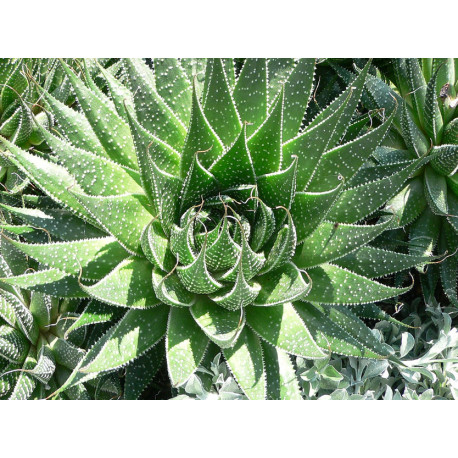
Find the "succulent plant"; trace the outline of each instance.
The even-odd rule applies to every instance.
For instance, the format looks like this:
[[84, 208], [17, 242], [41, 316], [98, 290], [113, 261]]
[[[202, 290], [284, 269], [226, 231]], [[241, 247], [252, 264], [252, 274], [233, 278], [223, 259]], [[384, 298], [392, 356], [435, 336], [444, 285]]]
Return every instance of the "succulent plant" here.
[[[112, 324], [105, 334], [89, 349], [59, 392], [125, 367], [124, 398], [138, 397], [156, 372], [164, 352], [172, 386], [182, 386], [198, 368], [211, 342], [221, 348], [230, 371], [248, 399], [300, 398], [290, 354], [318, 360], [332, 352], [382, 360], [390, 355], [359, 318], [381, 319], [387, 316], [374, 303], [406, 292], [410, 287], [395, 287], [373, 280], [430, 260], [428, 255], [405, 255], [366, 245], [392, 225], [392, 219], [376, 221], [376, 213], [431, 156], [414, 159], [382, 186], [359, 184], [355, 178], [386, 134], [396, 113], [361, 137], [354, 121], [370, 62], [339, 96], [303, 127], [314, 83], [315, 59], [246, 59], [237, 76], [232, 59], [152, 59], [151, 68], [139, 59], [123, 59], [120, 79], [100, 67], [108, 88], [108, 95], [99, 89], [88, 71], [80, 77], [61, 61], [75, 93], [79, 109], [63, 107], [46, 89], [40, 90], [56, 122], [52, 133], [38, 127], [53, 155], [49, 157], [22, 149], [4, 138], [2, 156], [21, 170], [47, 197], [23, 196], [19, 206], [12, 201], [2, 204], [2, 210], [23, 225], [5, 228], [27, 239], [8, 239], [11, 244], [49, 269], [0, 280], [9, 285], [64, 298], [93, 298], [71, 330], [97, 323]], [[43, 229], [52, 240], [44, 243], [32, 240]]]
[[[439, 269], [427, 269], [423, 263], [416, 267], [421, 272], [429, 272], [421, 277], [424, 295], [428, 299], [433, 294], [440, 275], [444, 292], [452, 304], [458, 306], [457, 290], [458, 260], [458, 113], [457, 105], [458, 75], [458, 61], [454, 59], [412, 59], [383, 60], [381, 68], [387, 84], [381, 78], [369, 75], [362, 100], [366, 108], [374, 110], [383, 108], [388, 115], [399, 105], [388, 134], [382, 145], [373, 157], [372, 176], [384, 176], [400, 170], [412, 159], [426, 155], [436, 156], [428, 163], [424, 165], [386, 205], [386, 210], [397, 216], [391, 237], [392, 243], [409, 243], [409, 254], [432, 254], [443, 255]], [[338, 73], [347, 81], [354, 75], [337, 66]]]

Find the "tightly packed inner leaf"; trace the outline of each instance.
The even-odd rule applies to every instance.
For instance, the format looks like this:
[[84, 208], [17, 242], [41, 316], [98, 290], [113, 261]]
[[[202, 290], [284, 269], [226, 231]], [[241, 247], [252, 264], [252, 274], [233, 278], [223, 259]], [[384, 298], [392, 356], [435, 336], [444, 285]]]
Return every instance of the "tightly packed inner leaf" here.
[[[416, 158], [386, 186], [373, 188], [373, 182], [351, 185], [388, 131], [395, 114], [364, 136], [343, 140], [361, 99], [370, 63], [350, 82], [348, 88], [306, 126], [304, 122], [314, 83], [315, 59], [246, 59], [238, 75], [231, 59], [154, 59], [149, 66], [140, 59], [122, 59], [117, 75], [100, 68], [96, 76], [106, 82], [104, 91], [97, 87], [89, 70], [78, 76], [65, 62], [60, 63], [78, 103], [74, 108], [61, 109], [44, 86], [40, 90], [53, 108], [55, 124], [51, 131], [41, 130], [50, 154], [26, 150], [1, 137], [2, 157], [23, 172], [51, 201], [30, 203], [27, 211], [9, 203], [3, 206], [17, 224], [4, 225], [5, 239], [48, 269], [28, 275], [11, 275], [2, 283], [62, 297], [79, 295], [96, 299], [103, 309], [87, 309], [78, 321], [90, 325], [92, 316], [112, 325], [78, 362], [59, 391], [68, 390], [127, 365], [137, 376], [142, 367], [157, 367], [158, 354], [152, 350], [164, 344], [169, 377], [175, 386], [183, 384], [198, 367], [211, 341], [224, 350], [227, 365], [249, 398], [274, 397], [283, 392], [280, 372], [294, 373], [286, 353], [309, 358], [325, 358], [330, 350], [343, 354], [379, 358], [389, 356], [347, 304], [367, 304], [396, 296], [408, 290], [376, 282], [373, 265], [364, 273], [364, 247], [394, 223], [390, 220], [363, 222], [364, 217], [375, 214], [429, 158]], [[379, 263], [392, 263], [391, 273], [418, 263], [416, 255], [404, 263], [392, 264], [393, 252], [379, 251]], [[65, 231], [57, 211], [80, 222]], [[48, 240], [38, 239], [36, 221], [45, 220]], [[139, 376], [139, 386], [128, 391], [141, 393], [146, 381]], [[109, 306], [121, 313], [115, 317], [104, 309]], [[196, 70], [206, 68], [203, 83]], [[353, 256], [361, 262], [351, 271]]]

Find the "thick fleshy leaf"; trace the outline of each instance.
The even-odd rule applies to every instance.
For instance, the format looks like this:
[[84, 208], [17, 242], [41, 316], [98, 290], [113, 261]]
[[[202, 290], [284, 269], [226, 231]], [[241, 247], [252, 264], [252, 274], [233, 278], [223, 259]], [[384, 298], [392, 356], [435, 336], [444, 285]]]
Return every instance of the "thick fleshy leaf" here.
[[39, 334], [39, 329], [37, 324], [32, 314], [27, 306], [16, 296], [3, 289], [0, 289], [0, 296], [4, 298], [11, 306], [14, 311], [16, 323], [23, 333], [32, 344], [35, 344], [38, 338]]
[[185, 127], [175, 115], [170, 108], [158, 94], [156, 90], [153, 73], [141, 59], [123, 59], [123, 64], [130, 90], [133, 94], [136, 115], [140, 124], [154, 135], [172, 147], [179, 150], [183, 144], [186, 132]]
[[213, 61], [212, 68], [204, 103], [204, 112], [209, 122], [226, 146], [229, 146], [235, 139], [242, 125], [233, 100], [225, 70], [221, 59], [215, 58]]
[[249, 136], [259, 127], [266, 118], [268, 101], [267, 98], [267, 63], [266, 59], [254, 58], [247, 58], [245, 61], [239, 76], [237, 80], [233, 95], [238, 111], [243, 122], [248, 122], [247, 131]]
[[287, 222], [278, 232], [274, 243], [267, 257], [267, 259], [261, 271], [262, 274], [278, 269], [289, 262], [293, 256], [296, 248], [297, 242], [296, 229], [290, 212], [287, 210]]
[[89, 350], [82, 363], [80, 372], [87, 374], [89, 373], [94, 374], [104, 372], [118, 368], [139, 357], [162, 339], [166, 331], [168, 312], [168, 307], [164, 305], [160, 305], [144, 310], [137, 310], [133, 309], [129, 310], [123, 318]]
[[142, 393], [148, 386], [159, 369], [164, 358], [164, 345], [160, 343], [148, 350], [141, 356], [128, 365], [126, 369], [126, 373], [124, 389], [124, 399], [131, 400], [135, 400], [139, 398]]
[[397, 192], [411, 175], [423, 165], [429, 161], [430, 157], [426, 157], [414, 161], [409, 165], [393, 175], [367, 184], [344, 190], [340, 195], [328, 214], [328, 218], [332, 220], [344, 223], [353, 223], [362, 219], [374, 212]]
[[283, 110], [284, 100], [282, 91], [270, 113], [263, 124], [259, 127], [249, 139], [248, 144], [255, 172], [257, 176], [269, 173], [276, 172], [280, 169], [282, 158], [282, 138]]
[[251, 237], [251, 241], [250, 245], [255, 252], [259, 251], [267, 242], [271, 237], [275, 230], [275, 219], [274, 214], [271, 208], [264, 204], [264, 202], [258, 199], [257, 203], [255, 223], [253, 229]]
[[112, 306], [95, 300], [91, 300], [79, 317], [76, 320], [65, 332], [65, 337], [71, 334], [71, 333], [87, 326], [103, 323], [106, 323], [121, 317], [124, 310]]
[[335, 186], [336, 175], [340, 175], [346, 183], [349, 181], [361, 167], [374, 151], [383, 139], [390, 126], [394, 114], [392, 114], [383, 124], [352, 141], [324, 153], [313, 177], [306, 191], [323, 192]]
[[115, 266], [121, 261], [126, 258], [128, 254], [116, 241], [113, 237], [103, 237], [105, 238], [90, 239], [67, 242], [59, 242], [43, 244], [31, 244], [10, 240], [11, 243], [28, 255], [51, 268], [55, 268], [72, 275], [77, 275], [81, 273], [82, 278], [93, 280], [98, 280], [108, 273]]
[[146, 197], [142, 194], [129, 194], [118, 196], [91, 196], [84, 194], [75, 192], [74, 195], [89, 212], [96, 221], [109, 233], [127, 250], [133, 254], [142, 254], [140, 245], [142, 232], [147, 224], [154, 218], [148, 209], [151, 207]]
[[198, 151], [205, 152], [202, 158], [202, 163], [207, 169], [219, 156], [223, 150], [223, 146], [221, 141], [212, 128], [206, 118], [204, 114], [196, 93], [197, 90], [194, 86], [193, 90], [191, 119], [188, 132], [182, 152], [181, 157], [181, 179], [186, 177], [191, 166], [194, 157]]
[[390, 287], [356, 274], [343, 268], [330, 264], [324, 264], [320, 266], [310, 270], [308, 272], [312, 280], [312, 287], [310, 292], [307, 297], [307, 301], [324, 304], [339, 305], [368, 303], [382, 300], [400, 295], [408, 291], [411, 287], [399, 288]]
[[41, 209], [16, 207], [0, 204], [0, 207], [15, 215], [31, 226], [45, 230], [51, 235], [59, 239], [67, 241], [76, 240], [84, 238], [95, 238], [104, 236], [103, 232], [90, 224], [86, 221], [81, 220], [65, 210], [59, 209]]
[[276, 347], [288, 353], [310, 359], [316, 359], [323, 358], [325, 355], [313, 339], [305, 323], [300, 317], [291, 303], [287, 303], [270, 307], [248, 307], [246, 310], [247, 322], [252, 329], [265, 340]]
[[327, 222], [323, 222], [311, 235], [306, 238], [295, 256], [294, 261], [299, 268], [310, 268], [339, 258], [353, 251], [374, 239], [390, 226], [391, 220], [389, 220], [375, 225], [351, 225]]
[[214, 175], [201, 165], [200, 157], [207, 153], [201, 153], [199, 154], [195, 154], [190, 166], [182, 187], [180, 198], [180, 213], [184, 213], [188, 208], [201, 202], [207, 198], [213, 196], [218, 189], [218, 183]]
[[246, 125], [241, 131], [235, 143], [220, 157], [216, 160], [209, 170], [216, 178], [220, 184], [222, 189], [234, 187], [241, 185], [255, 184], [256, 182], [254, 169], [249, 150], [248, 149], [246, 139]]
[[266, 398], [266, 394], [267, 384], [261, 344], [259, 339], [249, 328], [244, 328], [236, 342], [234, 347], [224, 349], [223, 352], [229, 367], [236, 380], [248, 398], [254, 400], [262, 400]]
[[16, 286], [20, 288], [27, 289], [33, 291], [38, 291], [56, 297], [87, 297], [87, 294], [79, 287], [78, 277], [69, 275], [57, 269], [49, 269], [0, 279], [0, 282]]
[[28, 353], [29, 347], [29, 343], [23, 334], [19, 331], [7, 325], [0, 325], [0, 356], [14, 363], [22, 363], [25, 359]]
[[86, 286], [82, 287], [89, 295], [103, 302], [117, 306], [133, 308], [144, 308], [151, 307], [158, 304], [159, 300], [155, 297], [152, 282], [151, 284], [152, 272], [152, 266], [149, 261], [132, 256], [124, 260], [97, 283], [91, 286]]
[[297, 244], [302, 243], [306, 237], [310, 235], [319, 225], [326, 216], [329, 210], [337, 198], [342, 188], [342, 183], [335, 188], [328, 191], [318, 193], [310, 192], [296, 192], [293, 203], [291, 207], [291, 213], [293, 220], [297, 222], [296, 228]]
[[191, 115], [192, 89], [190, 81], [187, 77], [185, 72], [180, 64], [179, 60], [174, 58], [167, 58], [157, 59], [154, 59], [154, 72], [157, 92], [163, 99], [166, 104], [170, 107], [185, 126], [187, 126]]
[[283, 135], [283, 141], [287, 141], [298, 133], [302, 123], [309, 101], [312, 91], [314, 79], [315, 62], [315, 58], [301, 58], [297, 63], [287, 81], [284, 88], [285, 93], [284, 102]]
[[190, 292], [184, 287], [176, 273], [167, 273], [156, 267], [153, 270], [152, 282], [156, 296], [160, 301], [173, 307], [191, 307], [195, 302], [196, 298], [194, 294]]
[[[313, 126], [309, 126], [304, 132], [284, 144], [282, 152], [283, 156], [282, 161], [283, 164], [288, 163], [295, 155], [298, 159], [297, 184], [297, 188], [300, 192], [306, 189], [315, 172], [323, 153], [328, 149], [331, 136], [349, 101], [349, 97], [347, 97], [335, 112], [334, 110], [328, 117], [323, 119], [321, 123]], [[339, 171], [333, 171], [333, 174], [337, 177]]]
[[440, 217], [432, 213], [428, 206], [425, 209], [418, 219], [412, 224], [409, 234], [409, 253], [413, 255], [422, 256], [431, 256], [439, 236], [441, 221]]
[[435, 172], [432, 167], [425, 167], [424, 182], [424, 186], [426, 198], [430, 208], [436, 215], [445, 215], [449, 214], [447, 200], [447, 183], [445, 177]]
[[84, 113], [94, 132], [97, 136], [104, 149], [113, 161], [134, 169], [138, 168], [135, 154], [135, 150], [128, 124], [116, 113], [112, 107], [108, 104], [98, 95], [83, 84], [83, 83], [67, 65], [62, 62], [63, 67], [67, 74], [74, 89], [80, 105]]
[[415, 123], [411, 115], [406, 103], [404, 102], [401, 109], [402, 110], [401, 121], [401, 132], [408, 149], [413, 151], [416, 153], [417, 157], [421, 157], [425, 155], [430, 147], [428, 139], [426, 137], [420, 129]]
[[160, 224], [157, 220], [154, 220], [146, 227], [142, 235], [141, 242], [142, 250], [147, 259], [155, 266], [157, 266], [164, 271], [169, 271], [175, 266], [175, 259], [169, 247], [169, 241]]
[[437, 76], [440, 68], [438, 68], [429, 81], [426, 90], [424, 110], [424, 127], [429, 137], [433, 139], [434, 143], [436, 143], [442, 133], [443, 121], [437, 98]]
[[301, 393], [295, 371], [289, 355], [265, 342], [261, 342], [266, 370], [267, 384], [267, 400], [302, 400]]
[[323, 350], [339, 354], [357, 357], [381, 359], [388, 354], [380, 342], [374, 337], [369, 328], [348, 310], [344, 307], [320, 306], [307, 303], [297, 303], [295, 306], [296, 311], [308, 326], [310, 331], [317, 343]]
[[458, 140], [457, 144], [451, 145], [446, 145], [435, 147], [432, 150], [431, 154], [435, 155], [431, 162], [431, 165], [436, 172], [442, 175], [445, 175], [451, 178], [458, 172]]
[[242, 309], [238, 311], [229, 311], [212, 302], [204, 297], [198, 297], [197, 301], [191, 308], [191, 313], [196, 322], [207, 336], [212, 341], [222, 348], [226, 348], [233, 345], [245, 325], [245, 315]]
[[196, 323], [188, 310], [174, 307], [171, 307], [168, 322], [166, 342], [166, 350], [168, 371], [173, 386], [180, 386], [195, 372], [205, 353], [208, 343], [208, 339]]
[[440, 239], [440, 244], [439, 248], [441, 251], [449, 253], [448, 257], [444, 258], [440, 266], [440, 273], [443, 290], [452, 304], [456, 307], [458, 306], [457, 284], [458, 274], [458, 258], [457, 254], [458, 250], [458, 240], [455, 232], [450, 225], [444, 223], [443, 233]]
[[36, 365], [37, 361], [36, 356], [36, 352], [32, 346], [22, 367], [25, 371], [21, 371], [17, 377], [15, 377], [14, 387], [9, 397], [9, 400], [24, 400], [29, 399], [33, 392], [37, 384], [36, 379], [30, 375], [27, 371], [33, 369]]
[[271, 306], [293, 301], [304, 297], [310, 289], [311, 285], [305, 282], [299, 269], [293, 263], [289, 262], [265, 274], [258, 276], [255, 280], [260, 283], [261, 288], [259, 293], [254, 301], [254, 305], [263, 306]]
[[403, 253], [399, 253], [369, 246], [364, 246], [359, 249], [333, 262], [339, 266], [347, 269], [357, 274], [365, 276], [369, 278], [378, 278], [408, 269], [416, 265], [426, 263], [432, 257], [410, 255]]
[[74, 177], [67, 172], [63, 167], [59, 165], [35, 155], [33, 155], [17, 147], [0, 136], [0, 140], [6, 147], [8, 151], [0, 152], [0, 155], [5, 157], [12, 162], [34, 182], [41, 190], [55, 201], [67, 207], [72, 211], [82, 217], [92, 219], [90, 214], [72, 193], [73, 191], [82, 192], [81, 188], [76, 184]]

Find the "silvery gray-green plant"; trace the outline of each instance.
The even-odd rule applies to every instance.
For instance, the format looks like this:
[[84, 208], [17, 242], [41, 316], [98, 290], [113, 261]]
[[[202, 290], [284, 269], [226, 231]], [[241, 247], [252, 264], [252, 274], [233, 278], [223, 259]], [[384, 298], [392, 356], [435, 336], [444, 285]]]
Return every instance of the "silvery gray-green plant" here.
[[[433, 157], [416, 158], [383, 184], [356, 184], [354, 179], [385, 136], [396, 113], [363, 136], [354, 135], [353, 118], [362, 93], [370, 62], [342, 93], [304, 127], [303, 123], [314, 85], [315, 59], [246, 59], [237, 76], [232, 59], [153, 59], [151, 70], [141, 59], [122, 59], [123, 74], [119, 79], [100, 67], [109, 92], [99, 89], [87, 68], [80, 77], [62, 62], [79, 105], [77, 109], [67, 108], [44, 88], [38, 88], [56, 122], [51, 132], [38, 127], [53, 154], [48, 157], [25, 150], [2, 138], [2, 157], [17, 166], [47, 197], [22, 196], [22, 206], [6, 202], [1, 209], [23, 223], [19, 226], [4, 228], [3, 236], [17, 248], [49, 269], [2, 279], [2, 283], [59, 297], [94, 298], [67, 333], [94, 323], [112, 323], [112, 327], [88, 350], [59, 392], [125, 367], [125, 398], [138, 397], [150, 381], [165, 354], [171, 385], [183, 386], [197, 370], [210, 342], [220, 347], [232, 375], [249, 399], [301, 398], [298, 385], [284, 382], [295, 377], [290, 355], [319, 360], [331, 352], [383, 360], [390, 355], [359, 318], [381, 319], [387, 316], [372, 303], [405, 293], [410, 287], [394, 287], [373, 280], [431, 259], [425, 255], [406, 255], [366, 245], [393, 224], [391, 219], [376, 221], [375, 212], [400, 189], [404, 182]], [[32, 238], [44, 228], [52, 242], [38, 243]], [[340, 142], [349, 131], [353, 132], [350, 141]], [[20, 241], [10, 237], [11, 232], [24, 237]]]

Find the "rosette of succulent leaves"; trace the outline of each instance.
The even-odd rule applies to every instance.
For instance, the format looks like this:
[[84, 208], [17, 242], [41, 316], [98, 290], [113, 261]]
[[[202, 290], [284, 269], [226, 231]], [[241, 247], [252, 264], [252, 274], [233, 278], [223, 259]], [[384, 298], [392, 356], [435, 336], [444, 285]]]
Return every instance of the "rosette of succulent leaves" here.
[[[1, 209], [21, 224], [4, 229], [3, 235], [12, 245], [48, 269], [0, 280], [9, 285], [65, 298], [93, 298], [70, 331], [95, 323], [107, 322], [112, 326], [87, 352], [57, 393], [123, 368], [125, 398], [138, 397], [152, 379], [164, 354], [172, 387], [186, 383], [211, 348], [220, 348], [231, 373], [248, 399], [300, 398], [298, 385], [282, 383], [295, 372], [289, 354], [311, 359], [325, 359], [331, 352], [358, 357], [384, 359], [390, 355], [360, 318], [383, 318], [387, 315], [373, 304], [408, 291], [374, 279], [429, 261], [429, 253], [400, 254], [367, 245], [392, 225], [394, 217], [380, 221], [371, 216], [395, 194], [409, 178], [431, 160], [430, 155], [412, 159], [387, 180], [359, 184], [358, 174], [386, 135], [398, 113], [394, 111], [379, 126], [358, 137], [360, 124], [353, 122], [370, 66], [369, 62], [341, 94], [304, 126], [303, 119], [313, 94], [315, 59], [246, 59], [237, 75], [232, 59], [152, 59], [148, 65], [140, 59], [121, 59], [122, 73], [120, 79], [99, 67], [109, 90], [100, 90], [87, 70], [80, 77], [61, 61], [79, 105], [68, 109], [44, 88], [39, 88], [56, 122], [51, 132], [36, 124], [52, 154], [45, 157], [37, 151], [27, 151], [4, 138], [2, 156], [24, 173], [47, 196], [37, 201], [23, 195], [23, 205], [3, 204]], [[45, 229], [52, 241], [37, 244], [33, 233]], [[9, 235], [21, 233], [20, 241]]]
[[[0, 58], [0, 134], [25, 150], [42, 144], [43, 140], [39, 126], [48, 128], [50, 121], [46, 103], [38, 86], [49, 93], [60, 102], [71, 105], [75, 100], [72, 94], [69, 80], [57, 59], [26, 59]], [[1, 187], [11, 193], [20, 193], [29, 183], [28, 179], [15, 167], [3, 158], [0, 158], [0, 179]], [[112, 59], [102, 59], [98, 61], [106, 67], [110, 66], [110, 71], [116, 71], [116, 66]], [[67, 63], [73, 67], [77, 72], [81, 72], [81, 67], [77, 59], [66, 59]], [[88, 61], [89, 70], [94, 74], [94, 69], [98, 69], [94, 59]]]
[[[85, 354], [81, 347], [97, 340], [103, 330], [94, 328], [89, 334], [86, 328], [81, 327], [75, 332], [68, 332], [70, 327], [78, 318], [77, 308], [81, 308], [80, 299], [60, 299], [35, 290], [27, 291], [5, 282], [0, 285], [0, 399], [22, 400], [29, 399], [44, 399], [58, 389]], [[109, 375], [91, 381], [87, 387], [82, 384], [69, 389], [59, 395], [58, 399], [110, 399], [119, 397], [121, 392], [119, 378]], [[6, 279], [35, 270], [39, 272], [45, 269], [32, 260], [28, 261], [26, 256], [15, 248], [5, 237], [0, 239], [0, 275]], [[2, 225], [5, 230], [7, 226], [4, 220]]]
[[[427, 268], [423, 263], [417, 266], [418, 271], [428, 275], [420, 275], [426, 302], [430, 303], [440, 276], [443, 289], [451, 303], [458, 307], [457, 288], [458, 258], [457, 254], [458, 244], [458, 97], [458, 59], [435, 58], [431, 59], [394, 59], [381, 61], [378, 76], [368, 75], [362, 98], [363, 105], [371, 110], [385, 109], [385, 115], [390, 115], [397, 108], [388, 134], [373, 156], [373, 164], [361, 175], [364, 180], [390, 180], [412, 160], [419, 157], [434, 156], [432, 160], [418, 169], [402, 188], [385, 206], [386, 211], [396, 216], [392, 230], [381, 238], [379, 242], [387, 246], [407, 246], [409, 255], [435, 254], [443, 258], [438, 265]], [[338, 73], [346, 82], [355, 76], [347, 70], [335, 65]]]

